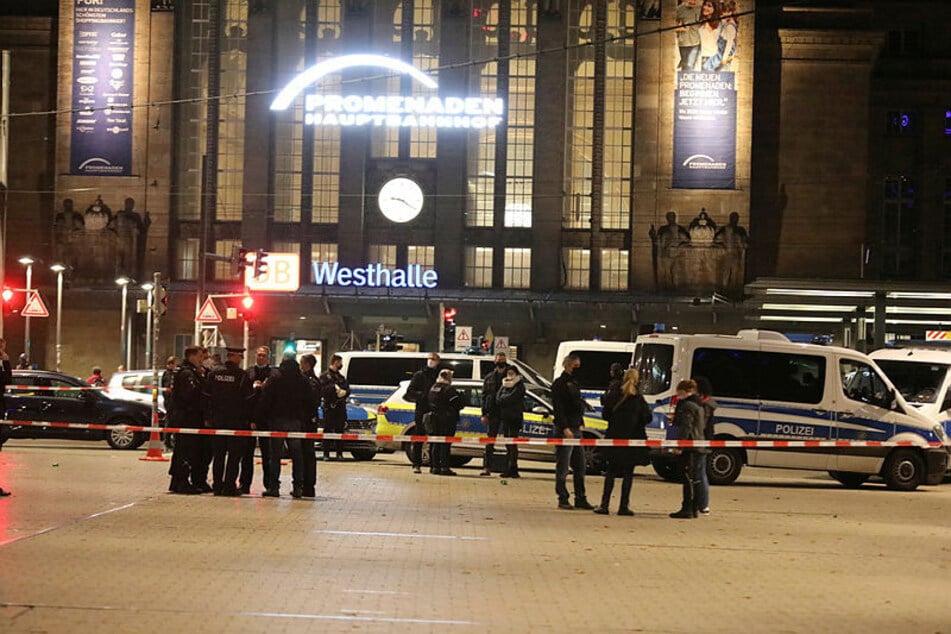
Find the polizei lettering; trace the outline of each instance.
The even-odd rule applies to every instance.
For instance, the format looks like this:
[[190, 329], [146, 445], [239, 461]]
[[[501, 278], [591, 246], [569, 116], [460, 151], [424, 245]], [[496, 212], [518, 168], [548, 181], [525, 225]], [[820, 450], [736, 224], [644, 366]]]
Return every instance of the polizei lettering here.
[[814, 436], [814, 427], [810, 426], [789, 424], [776, 424], [776, 433], [779, 434], [805, 436]]
[[382, 263], [371, 264], [361, 268], [340, 267], [339, 263], [313, 262], [312, 266], [315, 284], [319, 285], [365, 287], [410, 288], [436, 288], [438, 283], [438, 275], [436, 271], [431, 269], [423, 269], [422, 265], [412, 264], [403, 269], [386, 268]]

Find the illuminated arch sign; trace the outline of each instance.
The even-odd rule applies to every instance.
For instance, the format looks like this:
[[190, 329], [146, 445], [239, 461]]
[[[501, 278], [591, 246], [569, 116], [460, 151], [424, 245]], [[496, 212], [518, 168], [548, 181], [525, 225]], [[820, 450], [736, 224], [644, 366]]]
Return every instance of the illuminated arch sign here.
[[[304, 94], [304, 122], [309, 125], [342, 126], [465, 128], [493, 128], [502, 122], [505, 111], [504, 99], [497, 98], [379, 95], [312, 94]], [[439, 87], [432, 78], [413, 66], [401, 60], [383, 56], [382, 55], [348, 55], [321, 62], [305, 70], [280, 91], [269, 108], [274, 111], [284, 111], [310, 87], [328, 75], [357, 67], [375, 67], [406, 75], [432, 91]]]

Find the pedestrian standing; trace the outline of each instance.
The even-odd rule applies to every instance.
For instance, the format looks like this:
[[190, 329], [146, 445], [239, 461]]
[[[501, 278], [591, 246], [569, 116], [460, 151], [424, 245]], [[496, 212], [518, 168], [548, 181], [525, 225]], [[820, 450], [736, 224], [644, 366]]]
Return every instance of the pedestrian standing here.
[[[208, 484], [208, 478], [213, 458], [213, 437], [208, 435], [198, 435], [193, 439], [197, 443], [198, 465], [198, 479], [193, 478], [193, 483], [204, 493], [213, 492], [213, 488]], [[214, 358], [207, 347], [201, 347], [201, 363], [199, 369], [202, 379], [206, 380], [211, 371], [216, 367]], [[205, 422], [206, 426], [210, 426], [206, 417]], [[219, 362], [221, 355], [217, 355]]]
[[[525, 391], [525, 385], [516, 366], [508, 366], [497, 395], [496, 400], [500, 409], [501, 428], [506, 438], [514, 438], [520, 435], [523, 422]], [[506, 447], [507, 460], [505, 469], [501, 476], [506, 478], [519, 478], [518, 459], [518, 446], [510, 442]]]
[[[5, 394], [6, 386], [12, 382], [12, 371], [9, 356], [6, 350], [6, 340], [0, 337], [0, 418], [6, 419]], [[0, 450], [2, 450], [6, 426], [5, 424], [0, 423]], [[0, 497], [5, 497], [11, 495], [10, 491], [0, 488]]]
[[[651, 420], [651, 411], [643, 396], [638, 391], [639, 372], [633, 368], [623, 373], [623, 379], [616, 397], [614, 391], [606, 392], [606, 398], [602, 400], [604, 406], [603, 415], [609, 422], [605, 437], [615, 439], [646, 439], [646, 428]], [[607, 465], [601, 502], [594, 512], [600, 514], [609, 514], [609, 505], [615, 479], [620, 477], [622, 484], [618, 515], [633, 515], [629, 504], [635, 466], [649, 462], [647, 447], [605, 447]]]
[[[318, 409], [321, 399], [321, 389], [320, 380], [315, 371], [317, 361], [313, 354], [306, 354], [301, 357], [300, 362], [302, 373], [308, 383], [312, 405], [310, 406], [311, 417], [304, 421], [304, 431], [310, 433], [317, 433], [319, 428]], [[303, 439], [302, 444], [302, 497], [312, 499], [316, 498], [316, 442], [312, 439]]]
[[[229, 348], [224, 365], [211, 371], [205, 381], [206, 417], [214, 429], [245, 430], [250, 428], [249, 406], [253, 393], [253, 389], [245, 371], [240, 366], [245, 348]], [[240, 462], [246, 450], [249, 438], [226, 435], [212, 437], [213, 453], [212, 473], [213, 481], [212, 487], [214, 495], [229, 496], [233, 497], [242, 495], [237, 483]]]
[[[256, 348], [255, 364], [248, 369], [247, 373], [254, 390], [254, 397], [249, 408], [252, 414], [251, 429], [267, 431], [266, 421], [260, 421], [256, 419], [256, 405], [264, 383], [277, 373], [277, 368], [270, 365], [270, 350], [266, 345]], [[270, 439], [253, 437], [251, 441], [246, 448], [246, 452], [242, 459], [239, 480], [242, 493], [249, 494], [254, 474], [254, 463], [255, 449], [260, 446], [262, 461], [262, 477], [266, 484], [270, 479]]]
[[[199, 369], [202, 357], [201, 347], [197, 346], [190, 346], [185, 349], [185, 359], [181, 367], [174, 377], [171, 394], [173, 406], [167, 413], [170, 426], [185, 428], [200, 428], [204, 426], [202, 402], [203, 386], [204, 382]], [[178, 433], [175, 439], [175, 445], [169, 471], [171, 477], [169, 491], [180, 494], [195, 494], [203, 492], [197, 485], [201, 478], [198, 434]]]
[[[172, 403], [171, 390], [174, 380], [175, 373], [178, 371], [181, 361], [178, 357], [173, 355], [167, 358], [165, 370], [160, 378], [159, 385], [163, 398], [163, 405], [166, 412], [166, 422], [173, 405]], [[163, 434], [163, 438], [166, 450], [170, 452], [174, 450], [172, 434]]]
[[[678, 398], [673, 425], [678, 428], [680, 440], [704, 440], [704, 426], [705, 428], [703, 407], [697, 392], [696, 382], [692, 380], [682, 380], [676, 388]], [[699, 513], [699, 477], [698, 472], [700, 460], [700, 452], [692, 448], [682, 448], [679, 459], [679, 466], [683, 480], [682, 504], [680, 510], [670, 514], [670, 517], [685, 519], [698, 517]]]
[[[281, 363], [276, 374], [264, 384], [259, 401], [256, 406], [256, 420], [266, 421], [270, 431], [302, 432], [305, 421], [311, 417], [313, 405], [310, 384], [303, 375], [292, 352]], [[285, 439], [271, 437], [269, 480], [265, 482], [266, 489], [263, 495], [267, 497], [280, 497], [281, 461]], [[302, 443], [300, 438], [286, 438], [286, 445], [292, 461], [292, 497], [299, 498], [303, 497], [303, 468]]]
[[105, 385], [105, 380], [102, 374], [102, 369], [98, 366], [92, 368], [92, 375], [86, 379], [86, 383], [92, 386], [96, 387], [100, 387]]
[[[573, 374], [581, 365], [580, 357], [573, 354], [564, 358], [562, 363], [563, 373], [552, 383], [551, 392], [554, 409], [554, 422], [553, 431], [556, 437], [568, 439], [581, 438], [584, 430], [584, 419], [585, 403], [581, 395], [580, 387]], [[587, 501], [585, 487], [585, 473], [586, 469], [584, 452], [582, 446], [556, 446], [556, 477], [555, 488], [558, 499], [558, 509], [571, 509], [570, 498], [566, 483], [569, 466], [573, 473], [575, 508], [590, 510], [595, 508]]]
[[[713, 389], [710, 380], [703, 376], [698, 376], [693, 379], [697, 384], [697, 390], [704, 412], [704, 440], [714, 440], [714, 421], [717, 404], [713, 397]], [[700, 514], [710, 515], [709, 498], [710, 485], [707, 468], [709, 449], [703, 449], [700, 454], [698, 469], [700, 487], [697, 506]]]
[[[449, 369], [442, 369], [428, 394], [429, 405], [433, 428], [433, 435], [440, 436], [455, 436], [460, 412], [464, 406], [463, 398], [451, 384], [453, 371]], [[450, 450], [450, 444], [443, 442], [431, 443], [430, 454], [434, 475], [455, 476], [456, 472], [452, 471], [449, 464]]]
[[[430, 352], [427, 357], [427, 366], [413, 374], [403, 399], [415, 403], [415, 427], [413, 435], [422, 436], [428, 435], [429, 431], [425, 427], [423, 420], [424, 415], [430, 411], [428, 395], [430, 390], [435, 383], [439, 373], [440, 356], [434, 352]], [[413, 473], [421, 473], [423, 446], [423, 442], [412, 442], [410, 451]], [[431, 466], [431, 471], [435, 470]]]
[[[323, 429], [325, 433], [333, 433], [340, 434], [346, 432], [347, 410], [347, 399], [351, 392], [346, 377], [340, 372], [344, 361], [340, 355], [334, 354], [331, 358], [328, 369], [322, 374], [320, 378], [323, 413]], [[336, 454], [336, 460], [343, 460], [343, 440], [323, 440], [323, 453], [325, 462], [330, 460], [332, 449]]]
[[[498, 435], [501, 423], [501, 410], [497, 400], [497, 396], [508, 367], [507, 358], [503, 352], [495, 355], [493, 371], [488, 374], [483, 381], [482, 402], [482, 413], [481, 422], [486, 427], [488, 437], [493, 438]], [[494, 444], [486, 444], [484, 451], [484, 457], [483, 468], [479, 476], [491, 476], [491, 463], [494, 452]]]

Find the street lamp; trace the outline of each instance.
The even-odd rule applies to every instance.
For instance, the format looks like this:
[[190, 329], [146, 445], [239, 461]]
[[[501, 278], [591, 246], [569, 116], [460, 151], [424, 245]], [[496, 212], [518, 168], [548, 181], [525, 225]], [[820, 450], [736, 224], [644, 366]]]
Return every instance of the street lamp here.
[[152, 325], [153, 313], [152, 306], [154, 285], [148, 282], [143, 284], [139, 287], [143, 290], [147, 291], [147, 295], [146, 328], [146, 359], [151, 365], [152, 355]]
[[115, 283], [121, 287], [121, 313], [120, 336], [120, 363], [124, 363], [126, 370], [130, 369], [130, 352], [127, 347], [126, 339], [127, 319], [127, 299], [128, 285], [133, 281], [125, 276], [121, 276], [115, 280]]
[[[34, 260], [28, 256], [24, 256], [17, 261], [26, 267], [26, 297], [28, 303], [31, 298], [32, 267]], [[24, 350], [28, 363], [32, 363], [31, 344], [30, 332], [31, 318], [26, 315], [24, 325]]]
[[57, 263], [51, 266], [50, 269], [57, 274], [57, 307], [56, 330], [56, 342], [55, 346], [56, 352], [56, 371], [61, 371], [62, 343], [62, 332], [61, 328], [62, 322], [62, 302], [63, 280], [63, 273], [66, 269], [65, 265]]

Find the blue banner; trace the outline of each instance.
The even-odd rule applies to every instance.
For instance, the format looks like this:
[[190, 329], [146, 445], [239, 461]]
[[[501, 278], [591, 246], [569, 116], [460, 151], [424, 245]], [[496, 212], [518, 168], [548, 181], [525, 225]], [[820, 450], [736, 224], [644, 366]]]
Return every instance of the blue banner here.
[[135, 0], [74, 0], [74, 33], [70, 174], [84, 176], [132, 176], [132, 108], [135, 19]]
[[673, 188], [686, 189], [735, 189], [737, 97], [734, 72], [679, 71], [675, 99], [673, 155]]

